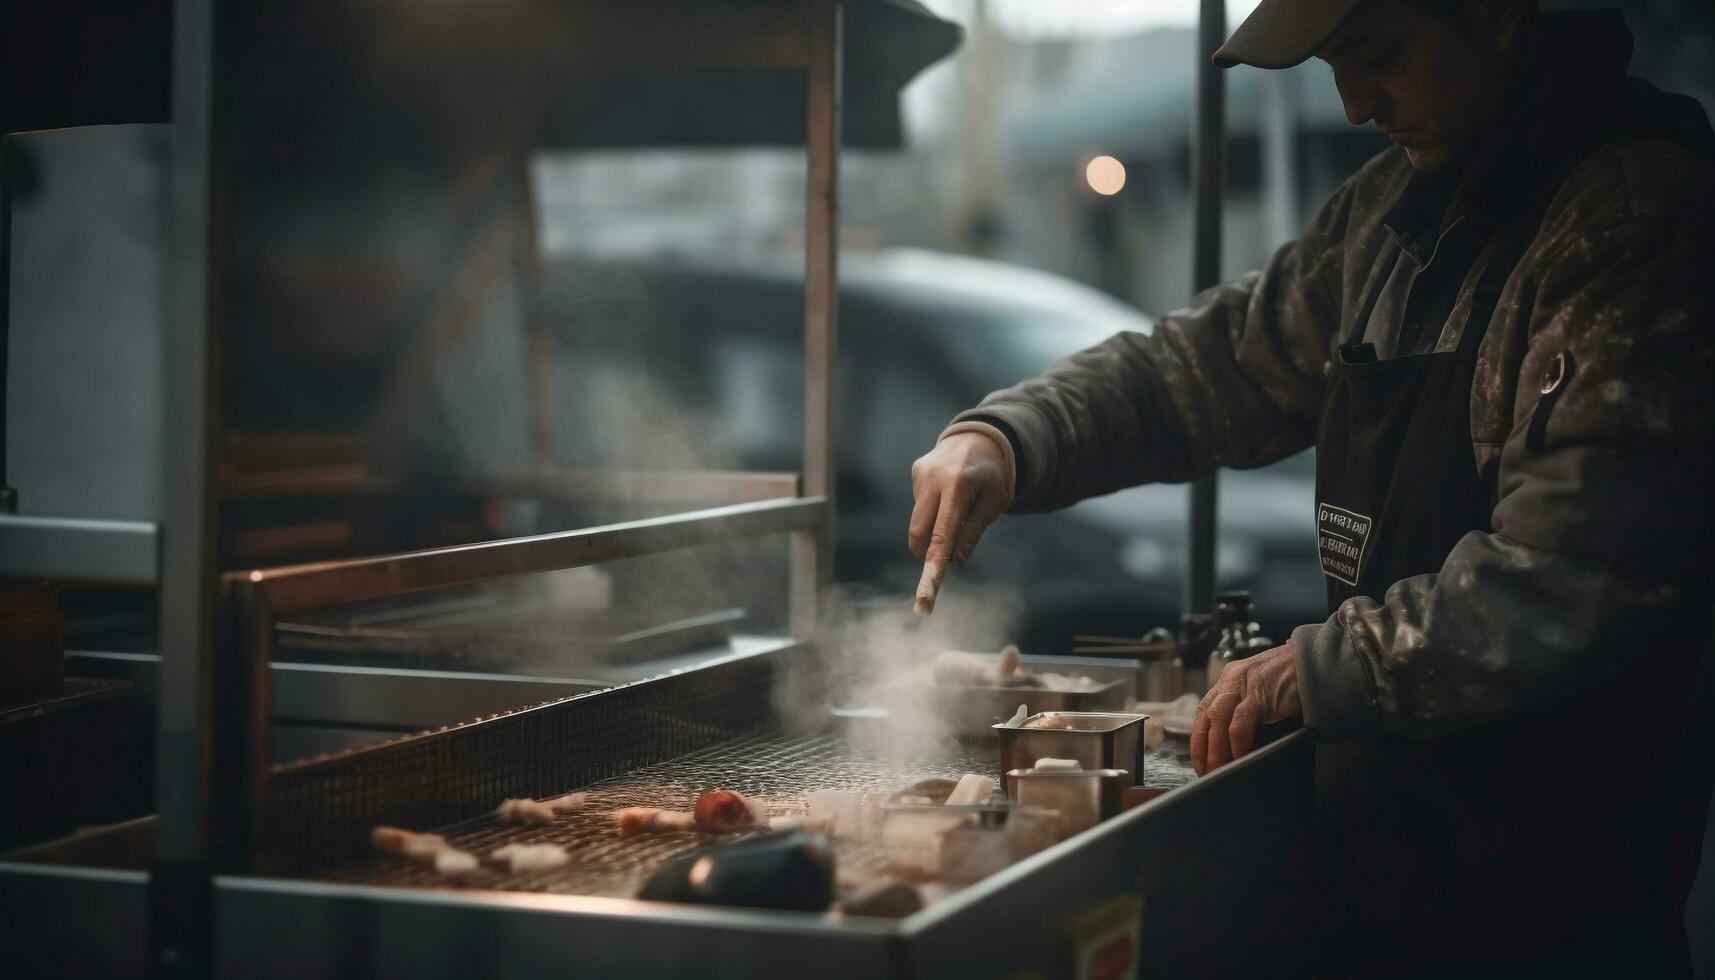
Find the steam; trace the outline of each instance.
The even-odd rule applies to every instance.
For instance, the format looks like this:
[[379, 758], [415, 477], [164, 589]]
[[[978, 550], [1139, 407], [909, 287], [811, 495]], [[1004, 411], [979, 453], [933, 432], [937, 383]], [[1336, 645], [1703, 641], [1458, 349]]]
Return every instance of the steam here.
[[592, 468], [686, 470], [735, 468], [737, 462], [732, 454], [717, 448], [709, 436], [716, 423], [707, 407], [701, 410], [675, 397], [665, 382], [653, 377], [639, 365], [603, 363], [578, 350], [558, 378], [562, 401], [573, 401], [575, 410], [561, 413], [556, 420], [562, 455]]
[[949, 720], [935, 702], [928, 675], [928, 664], [944, 650], [998, 651], [1013, 640], [1018, 606], [1007, 594], [948, 581], [931, 617], [914, 613], [908, 593], [885, 593], [849, 586], [835, 588], [823, 603], [815, 652], [784, 662], [777, 676], [774, 698], [775, 712], [789, 731], [815, 731], [826, 727], [834, 708], [882, 707], [890, 713], [886, 721], [863, 725], [862, 734], [853, 733], [856, 746], [887, 761], [902, 764], [922, 757], [926, 746], [942, 745], [955, 736]]

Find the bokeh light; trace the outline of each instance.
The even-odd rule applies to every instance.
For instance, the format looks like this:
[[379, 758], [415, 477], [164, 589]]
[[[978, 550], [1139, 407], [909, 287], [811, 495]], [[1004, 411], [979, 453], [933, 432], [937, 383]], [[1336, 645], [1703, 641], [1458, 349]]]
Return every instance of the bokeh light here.
[[1104, 196], [1110, 196], [1119, 192], [1125, 184], [1126, 174], [1123, 164], [1116, 158], [1106, 155], [1101, 155], [1090, 160], [1085, 169], [1085, 177], [1092, 190]]

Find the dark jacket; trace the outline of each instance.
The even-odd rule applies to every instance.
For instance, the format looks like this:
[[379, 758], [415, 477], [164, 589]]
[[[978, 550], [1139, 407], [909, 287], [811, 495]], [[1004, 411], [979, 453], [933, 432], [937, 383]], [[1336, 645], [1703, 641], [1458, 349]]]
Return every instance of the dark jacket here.
[[[1304, 720], [1322, 739], [1352, 742], [1401, 780], [1378, 813], [1432, 807], [1458, 835], [1406, 842], [1397, 850], [1425, 873], [1379, 869], [1383, 895], [1347, 913], [1355, 968], [1380, 962], [1456, 962], [1556, 948], [1578, 963], [1623, 947], [1656, 956], [1649, 971], [1683, 970], [1682, 913], [1709, 795], [1711, 735], [1705, 708], [1715, 543], [1715, 166], [1708, 121], [1697, 104], [1624, 77], [1631, 43], [1616, 15], [1544, 15], [1537, 38], [1539, 140], [1496, 140], [1486, 157], [1500, 169], [1575, 147], [1579, 161], [1553, 194], [1537, 233], [1508, 280], [1478, 351], [1470, 408], [1471, 462], [1493, 501], [1489, 527], [1459, 539], [1437, 573], [1406, 577], [1378, 596], [1358, 596], [1293, 634]], [[1280, 249], [1265, 269], [1203, 293], [1146, 334], [1123, 334], [1056, 364], [1042, 376], [993, 394], [954, 422], [999, 422], [1015, 442], [1014, 512], [1049, 509], [1136, 483], [1188, 481], [1222, 466], [1259, 467], [1312, 445], [1331, 363], [1367, 295], [1414, 245], [1412, 206], [1425, 185], [1399, 147], [1383, 152], [1340, 186], [1303, 234]], [[1450, 302], [1442, 302], [1437, 350], [1456, 350], [1489, 244], [1474, 241]], [[1386, 893], [1387, 882], [1435, 878], [1435, 864], [1468, 863], [1455, 894]], [[1480, 169], [1464, 200], [1476, 218], [1507, 203]], [[1319, 784], [1319, 806], [1367, 805]], [[1618, 738], [1598, 733], [1619, 721]]]
[[[1628, 112], [1653, 116], [1651, 125], [1607, 142], [1574, 169], [1552, 200], [1538, 233], [1502, 292], [1494, 320], [1480, 347], [1471, 405], [1472, 462], [1493, 495], [1492, 531], [1462, 539], [1438, 574], [1401, 580], [1384, 597], [1351, 599], [1326, 621], [1295, 630], [1306, 722], [1330, 737], [1362, 731], [1425, 735], [1560, 702], [1597, 685], [1637, 651], [1622, 650], [1627, 624], [1666, 609], [1688, 614], [1680, 601], [1708, 585], [1715, 558], [1715, 163], [1705, 147], [1710, 127], [1696, 103], [1627, 81]], [[997, 392], [954, 421], [1002, 419], [1016, 435], [1019, 450], [1012, 512], [1047, 510], [1138, 483], [1187, 481], [1221, 467], [1260, 467], [1311, 446], [1331, 358], [1372, 281], [1392, 270], [1401, 246], [1383, 221], [1416, 175], [1401, 148], [1384, 151], [1340, 186], [1300, 238], [1282, 247], [1264, 270], [1212, 289], [1159, 320], [1152, 334], [1125, 333], [1055, 364], [1042, 376]], [[1435, 349], [1455, 349], [1484, 253], [1460, 286]], [[1534, 439], [1528, 438], [1543, 383], [1562, 352], [1571, 369]], [[1624, 72], [1626, 48], [1583, 70]]]

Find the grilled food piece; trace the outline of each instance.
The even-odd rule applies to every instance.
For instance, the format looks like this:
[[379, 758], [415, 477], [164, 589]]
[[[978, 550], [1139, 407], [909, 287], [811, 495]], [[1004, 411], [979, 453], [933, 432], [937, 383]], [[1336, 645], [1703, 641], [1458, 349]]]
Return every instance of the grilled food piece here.
[[699, 796], [694, 809], [695, 822], [698, 829], [716, 833], [729, 833], [747, 829], [767, 820], [765, 807], [758, 801], [749, 800], [736, 792], [718, 789], [705, 791]]
[[958, 784], [953, 780], [941, 778], [931, 778], [919, 781], [894, 793], [888, 802], [903, 804], [926, 805], [944, 805]]
[[611, 815], [622, 838], [629, 838], [645, 833], [684, 831], [694, 829], [695, 823], [693, 814], [650, 807], [631, 807], [614, 811]]
[[551, 843], [513, 844], [502, 846], [491, 853], [490, 858], [498, 862], [506, 863], [513, 874], [550, 870], [568, 863], [570, 857], [562, 846]]
[[579, 808], [587, 801], [588, 793], [576, 792], [543, 801], [528, 799], [504, 799], [495, 812], [498, 820], [503, 823], [551, 823], [559, 813]]
[[556, 815], [554, 808], [545, 803], [529, 799], [506, 799], [497, 807], [496, 816], [501, 823], [548, 823], [553, 821]]
[[767, 809], [761, 801], [748, 799], [736, 792], [725, 790], [707, 790], [700, 795], [692, 812], [672, 811], [649, 807], [624, 808], [611, 813], [621, 837], [627, 838], [647, 833], [702, 831], [709, 833], [733, 833], [768, 824]]
[[448, 846], [439, 851], [434, 857], [434, 864], [437, 872], [445, 876], [456, 877], [475, 872], [481, 864], [475, 855]]
[[611, 814], [622, 838], [629, 838], [645, 833], [685, 832], [697, 829], [694, 813], [666, 810], [650, 807], [631, 807], [615, 811]]
[[379, 850], [416, 860], [433, 860], [447, 845], [443, 837], [435, 834], [414, 832], [391, 826], [376, 826], [371, 833], [371, 844]]

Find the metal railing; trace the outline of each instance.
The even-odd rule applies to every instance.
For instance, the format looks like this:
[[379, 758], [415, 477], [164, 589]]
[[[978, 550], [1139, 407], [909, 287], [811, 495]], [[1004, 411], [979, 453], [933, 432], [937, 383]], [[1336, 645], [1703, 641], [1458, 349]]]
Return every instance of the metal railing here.
[[[220, 646], [225, 660], [216, 677], [214, 804], [220, 835], [218, 863], [233, 870], [247, 869], [253, 859], [262, 815], [266, 812], [270, 768], [269, 724], [272, 717], [271, 670], [278, 616], [338, 603], [362, 602], [685, 549], [720, 542], [786, 532], [819, 538], [828, 526], [831, 512], [826, 497], [781, 498], [589, 528], [388, 555], [227, 573], [222, 577], [221, 604], [224, 612]], [[793, 578], [813, 578], [815, 566], [795, 563]], [[813, 628], [813, 621], [793, 620], [794, 635]]]

